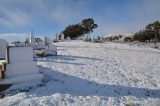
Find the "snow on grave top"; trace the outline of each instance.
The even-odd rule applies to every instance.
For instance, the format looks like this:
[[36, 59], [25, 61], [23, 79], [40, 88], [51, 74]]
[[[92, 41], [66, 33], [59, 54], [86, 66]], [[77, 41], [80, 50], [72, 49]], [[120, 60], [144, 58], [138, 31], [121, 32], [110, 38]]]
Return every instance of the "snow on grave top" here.
[[13, 47], [9, 48], [9, 62], [11, 63], [25, 61], [33, 61], [33, 48], [31, 47]]

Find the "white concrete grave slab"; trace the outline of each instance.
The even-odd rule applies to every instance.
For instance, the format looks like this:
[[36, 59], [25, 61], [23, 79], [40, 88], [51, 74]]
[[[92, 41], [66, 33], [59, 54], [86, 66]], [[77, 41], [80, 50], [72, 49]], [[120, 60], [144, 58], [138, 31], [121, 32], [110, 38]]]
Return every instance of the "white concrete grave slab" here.
[[28, 45], [26, 46], [33, 47], [31, 48], [36, 49], [36, 44], [34, 43], [28, 43]]
[[64, 41], [64, 34], [62, 32], [61, 37], [61, 41]]
[[35, 40], [33, 32], [33, 30], [30, 30], [30, 35], [29, 42], [34, 45], [35, 45]]
[[7, 44], [7, 42], [5, 40], [1, 39], [0, 40], [0, 59], [5, 59], [6, 57]]
[[24, 83], [22, 84], [27, 83], [31, 83], [32, 85], [32, 83], [36, 84], [39, 83], [37, 84], [41, 83], [42, 79], [43, 79], [43, 75], [41, 74], [33, 74], [31, 75], [20, 76], [13, 78], [13, 77], [5, 79], [5, 80], [0, 81], [0, 84], [17, 84]]
[[47, 52], [46, 50], [45, 55], [57, 55], [57, 46], [52, 44], [51, 43], [48, 47]]
[[0, 84], [9, 84], [24, 83], [41, 82], [43, 78], [43, 75], [39, 73], [39, 69], [36, 65], [36, 63], [37, 62], [33, 61], [33, 48], [31, 47], [12, 47], [8, 49], [9, 57], [9, 64], [6, 65], [5, 79], [0, 81]]
[[33, 31], [34, 30], [30, 30], [30, 34], [28, 35], [30, 35], [29, 42], [27, 46], [32, 47], [34, 48], [32, 49], [36, 49], [36, 45], [34, 36]]
[[36, 65], [36, 62], [34, 61], [22, 61], [24, 62], [20, 61], [22, 62], [17, 62], [10, 64], [9, 63], [6, 67], [6, 77], [12, 77], [27, 75], [39, 73], [39, 69]]
[[19, 42], [14, 44], [16, 45], [14, 46], [18, 47], [22, 47], [26, 46], [24, 42]]
[[33, 48], [31, 47], [13, 47], [9, 48], [9, 63], [12, 63], [26, 61], [33, 61]]
[[158, 48], [159, 50], [160, 48], [160, 43], [157, 43], [156, 45]]
[[68, 35], [67, 40], [71, 40], [71, 39]]

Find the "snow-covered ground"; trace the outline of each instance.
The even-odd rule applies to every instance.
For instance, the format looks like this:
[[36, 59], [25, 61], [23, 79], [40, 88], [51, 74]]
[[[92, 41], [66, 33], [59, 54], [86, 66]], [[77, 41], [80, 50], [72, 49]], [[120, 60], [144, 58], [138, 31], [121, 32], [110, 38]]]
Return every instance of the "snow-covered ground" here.
[[41, 73], [45, 75], [43, 83], [39, 85], [26, 88], [22, 85], [15, 85], [5, 92], [9, 95], [0, 100], [0, 106], [16, 105], [25, 106], [61, 106], [65, 105], [72, 106], [120, 106], [134, 105], [137, 106], [141, 105], [146, 106], [160, 106], [160, 51], [152, 48], [140, 46], [131, 46], [127, 44], [113, 43], [88, 43], [80, 41], [74, 41], [70, 42], [61, 42], [57, 43], [58, 47], [58, 56], [39, 58], [37, 64], [39, 65]]

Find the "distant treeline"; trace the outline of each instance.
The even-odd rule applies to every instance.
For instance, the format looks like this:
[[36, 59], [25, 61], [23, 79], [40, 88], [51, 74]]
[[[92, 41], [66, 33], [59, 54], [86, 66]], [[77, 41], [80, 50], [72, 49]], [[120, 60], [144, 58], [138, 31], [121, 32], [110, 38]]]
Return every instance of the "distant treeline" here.
[[155, 21], [155, 22], [148, 24], [145, 28], [145, 29], [138, 32], [134, 34], [133, 39], [134, 41], [138, 41], [142, 42], [149, 41], [150, 42], [152, 40], [160, 41], [160, 22], [159, 21]]
[[[132, 41], [137, 41], [144, 42], [148, 41], [149, 42], [151, 41], [155, 42], [160, 41], [160, 22], [158, 21], [154, 21], [156, 22], [151, 23], [146, 26], [144, 30], [139, 30], [141, 31], [137, 32], [132, 36], [127, 36], [123, 39], [125, 42]], [[121, 39], [123, 36], [124, 35], [120, 35], [116, 36], [113, 36], [104, 38], [110, 41], [113, 41]]]

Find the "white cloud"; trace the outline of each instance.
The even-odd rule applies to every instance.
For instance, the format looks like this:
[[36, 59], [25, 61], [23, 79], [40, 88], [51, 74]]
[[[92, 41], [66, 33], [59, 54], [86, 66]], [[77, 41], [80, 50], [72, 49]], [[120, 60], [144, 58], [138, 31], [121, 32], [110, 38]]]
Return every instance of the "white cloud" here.
[[[6, 26], [10, 28], [14, 28], [27, 27], [29, 26], [32, 27], [32, 25], [39, 27], [39, 23], [43, 23], [50, 22], [60, 26], [60, 28], [63, 28], [69, 24], [79, 23], [82, 19], [90, 17], [94, 19], [95, 21], [99, 26], [97, 30], [98, 32], [106, 34], [109, 33], [116, 33], [133, 32], [138, 30], [139, 29], [143, 29], [145, 25], [155, 20], [159, 20], [160, 18], [160, 14], [159, 12], [160, 8], [159, 3], [160, 5], [160, 0], [144, 0], [139, 4], [133, 1], [130, 4], [121, 6], [125, 6], [121, 9], [123, 10], [118, 9], [114, 6], [96, 6], [97, 4], [91, 8], [90, 7], [94, 1], [90, 0], [36, 0], [1, 0], [0, 3], [0, 26]], [[118, 22], [119, 18], [120, 17], [125, 17], [123, 18], [127, 20], [119, 20], [123, 22]], [[102, 8], [97, 11], [95, 12], [98, 8]], [[103, 0], [99, 2], [103, 3]], [[117, 16], [118, 13], [120, 16]]]
[[13, 11], [5, 9], [1, 9], [2, 12], [3, 10], [4, 17], [2, 16], [0, 20], [0, 23], [9, 27], [20, 27], [25, 25], [29, 23], [29, 17], [27, 16], [28, 15], [23, 12], [19, 10], [15, 10]]
[[2, 0], [2, 3], [0, 3], [0, 12], [1, 16], [0, 20], [0, 24], [6, 26], [10, 28], [16, 27], [20, 27], [25, 25], [29, 23], [29, 18], [28, 14], [21, 10], [22, 9], [17, 9], [16, 5], [12, 4], [8, 2], [5, 2]]
[[15, 41], [25, 41], [25, 40], [29, 35], [30, 34], [25, 34], [21, 33], [23, 34], [14, 33], [11, 33], [7, 34], [0, 34], [0, 39], [4, 39], [10, 42]]

